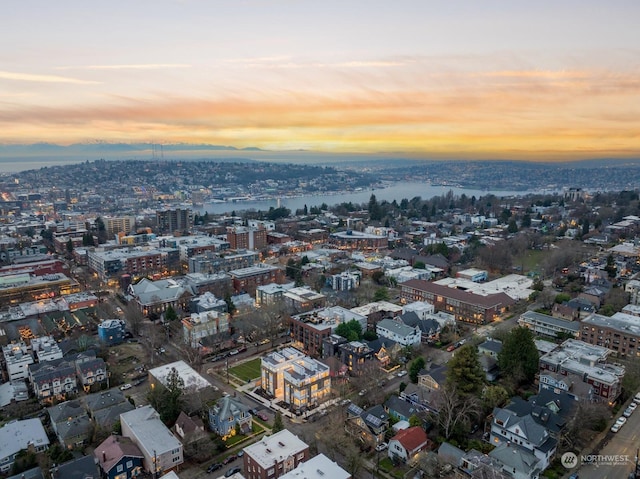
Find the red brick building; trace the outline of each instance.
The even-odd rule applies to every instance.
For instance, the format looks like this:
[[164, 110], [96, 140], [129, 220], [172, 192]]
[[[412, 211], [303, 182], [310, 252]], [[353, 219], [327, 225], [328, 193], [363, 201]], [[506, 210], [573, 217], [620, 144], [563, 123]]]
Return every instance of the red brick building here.
[[309, 446], [288, 430], [285, 429], [265, 438], [260, 441], [244, 448], [244, 475], [246, 479], [275, 479], [294, 469], [300, 464], [308, 460], [310, 456]]
[[433, 305], [438, 310], [454, 315], [456, 320], [476, 324], [488, 324], [506, 312], [516, 301], [503, 292], [484, 296], [459, 289], [437, 284], [423, 280], [410, 280], [401, 284], [401, 297], [405, 302], [425, 301]]

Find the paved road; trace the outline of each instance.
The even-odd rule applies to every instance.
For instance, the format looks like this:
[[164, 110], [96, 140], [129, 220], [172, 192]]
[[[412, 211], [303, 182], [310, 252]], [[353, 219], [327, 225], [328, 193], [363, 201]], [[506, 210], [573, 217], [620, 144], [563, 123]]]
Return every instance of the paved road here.
[[612, 456], [608, 458], [601, 457], [590, 464], [582, 464], [575, 470], [572, 469], [569, 473], [578, 472], [580, 479], [626, 479], [629, 473], [633, 471], [635, 464], [635, 457], [640, 446], [640, 411], [635, 411], [618, 433], [614, 433], [608, 432], [605, 438], [606, 443], [600, 451], [584, 451], [584, 454], [598, 453], [601, 456]]

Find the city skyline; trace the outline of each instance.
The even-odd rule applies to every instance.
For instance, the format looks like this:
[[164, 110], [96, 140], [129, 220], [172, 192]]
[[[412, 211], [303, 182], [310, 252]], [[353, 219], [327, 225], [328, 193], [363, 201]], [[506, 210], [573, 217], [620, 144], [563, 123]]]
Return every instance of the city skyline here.
[[426, 158], [561, 160], [597, 158], [630, 158], [639, 156], [640, 106], [639, 34], [633, 23], [640, 13], [640, 5], [629, 0], [604, 4], [594, 1], [445, 3], [426, 1], [310, 2], [287, 0], [230, 2], [187, 0], [125, 3], [121, 1], [89, 5], [74, 0], [52, 4], [48, 2], [13, 3], [0, 36], [6, 48], [0, 66], [0, 144], [45, 143], [68, 144], [87, 141], [214, 144], [291, 151], [302, 149], [332, 153], [383, 153]]

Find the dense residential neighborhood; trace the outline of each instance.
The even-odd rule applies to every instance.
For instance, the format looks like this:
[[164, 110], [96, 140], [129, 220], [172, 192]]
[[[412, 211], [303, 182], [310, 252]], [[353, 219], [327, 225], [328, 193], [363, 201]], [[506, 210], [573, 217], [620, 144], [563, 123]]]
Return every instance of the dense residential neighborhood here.
[[[573, 187], [559, 193], [516, 197], [450, 195], [380, 201], [372, 194], [367, 204], [346, 203], [301, 209], [241, 210], [242, 201], [229, 203], [234, 210], [218, 216], [195, 208], [204, 201], [267, 188], [288, 188], [294, 176], [299, 184], [308, 172], [295, 170], [281, 183], [257, 177], [217, 190], [181, 179], [173, 192], [152, 180], [168, 181], [181, 168], [168, 163], [140, 184], [122, 185], [120, 195], [96, 185], [37, 186], [37, 172], [28, 172], [22, 182], [1, 177], [0, 272], [0, 342], [2, 346], [0, 397], [0, 472], [17, 477], [76, 477], [64, 471], [87, 471], [85, 477], [131, 478], [140, 477], [193, 479], [210, 475], [252, 479], [315, 477], [557, 478], [577, 472], [562, 462], [566, 454], [593, 455], [638, 425], [633, 414], [640, 398], [640, 202], [636, 191], [592, 192]], [[312, 183], [320, 190], [336, 187], [329, 172], [337, 174], [339, 187], [359, 187], [367, 175], [350, 182], [348, 175], [327, 170]], [[637, 466], [630, 460], [616, 477], [625, 477]], [[222, 168], [230, 184], [234, 167]]]

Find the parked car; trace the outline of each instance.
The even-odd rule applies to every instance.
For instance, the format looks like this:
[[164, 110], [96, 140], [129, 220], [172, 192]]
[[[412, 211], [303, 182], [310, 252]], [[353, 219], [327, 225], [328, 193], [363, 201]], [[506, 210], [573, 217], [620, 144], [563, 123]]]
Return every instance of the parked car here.
[[268, 415], [261, 411], [257, 413], [257, 417], [263, 421], [268, 421], [269, 419]]
[[244, 451], [242, 450], [241, 450], [237, 453], [237, 457], [240, 458], [244, 455]]
[[628, 420], [624, 417], [621, 417], [617, 419], [617, 420], [613, 425], [610, 430], [611, 432], [615, 433], [619, 431], [626, 422]]
[[634, 412], [635, 410], [638, 406], [638, 404], [634, 402], [631, 402], [628, 407], [629, 408], [633, 410]]
[[133, 386], [129, 383], [127, 383], [120, 386], [120, 390], [123, 391], [133, 388], [131, 387]]
[[640, 392], [638, 392], [635, 396], [633, 400], [633, 402], [637, 404], [640, 403]]
[[236, 460], [237, 458], [237, 456], [235, 455], [231, 455], [227, 457], [222, 461], [223, 466], [224, 465], [226, 465]]
[[407, 371], [405, 370], [403, 370], [397, 373], [397, 377], [404, 377], [407, 373]]
[[454, 344], [449, 345], [446, 350], [447, 352], [451, 352], [455, 350], [457, 348], [457, 344], [453, 343]]
[[383, 451], [388, 448], [388, 443], [384, 442], [376, 446], [375, 450], [379, 452]]
[[207, 473], [210, 473], [219, 469], [222, 467], [222, 464], [218, 463], [212, 463], [207, 469]]
[[625, 418], [629, 418], [633, 413], [634, 410], [629, 407], [627, 407], [623, 413], [623, 415]]
[[225, 477], [229, 477], [237, 473], [241, 472], [241, 468], [237, 466], [235, 467], [230, 469], [225, 473]]

